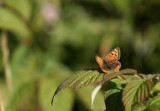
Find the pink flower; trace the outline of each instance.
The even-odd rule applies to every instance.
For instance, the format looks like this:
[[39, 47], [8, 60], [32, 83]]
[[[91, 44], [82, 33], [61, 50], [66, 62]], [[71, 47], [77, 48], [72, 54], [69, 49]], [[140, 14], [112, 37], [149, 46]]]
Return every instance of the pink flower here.
[[60, 11], [59, 7], [55, 5], [51, 4], [47, 4], [42, 7], [42, 12], [41, 10], [42, 14], [42, 15], [44, 19], [47, 24], [52, 24], [58, 19]]

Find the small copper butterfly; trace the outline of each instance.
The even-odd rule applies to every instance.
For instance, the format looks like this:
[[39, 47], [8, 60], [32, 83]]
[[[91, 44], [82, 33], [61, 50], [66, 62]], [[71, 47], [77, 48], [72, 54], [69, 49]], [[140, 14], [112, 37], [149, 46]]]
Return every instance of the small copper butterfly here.
[[99, 65], [101, 69], [104, 73], [108, 73], [112, 71], [116, 71], [115, 72], [119, 70], [121, 66], [121, 64], [118, 60], [120, 59], [120, 49], [121, 48], [117, 47], [114, 49], [108, 54], [103, 58], [101, 58], [98, 56], [96, 56], [96, 60]]

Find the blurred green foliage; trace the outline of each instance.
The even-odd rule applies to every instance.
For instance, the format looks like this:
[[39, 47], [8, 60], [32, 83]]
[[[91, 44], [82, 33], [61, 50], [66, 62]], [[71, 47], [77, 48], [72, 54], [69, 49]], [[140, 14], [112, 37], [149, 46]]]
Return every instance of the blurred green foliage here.
[[[73, 72], [82, 69], [94, 67], [98, 66], [95, 61], [95, 55], [98, 54], [103, 57], [106, 49], [108, 52], [115, 47], [119, 46], [121, 49], [121, 57], [122, 69], [127, 68], [132, 68], [144, 73], [160, 73], [160, 61], [159, 57], [160, 53], [160, 16], [159, 12], [160, 8], [160, 0], [121, 0], [123, 1], [115, 0], [39, 0], [0, 0], [0, 46], [1, 44], [1, 34], [5, 31], [7, 32], [9, 49], [10, 54], [9, 61], [11, 68], [13, 84], [12, 82], [13, 90], [8, 91], [6, 83], [6, 79], [1, 50], [0, 57], [0, 94], [4, 104], [6, 111], [33, 111], [37, 110], [44, 111], [52, 110], [61, 111], [69, 111], [74, 110], [79, 111], [83, 110], [84, 111], [90, 109], [90, 88], [82, 89], [75, 93], [71, 90], [64, 90], [56, 97], [54, 108], [51, 109], [50, 102], [54, 92], [60, 83]], [[98, 101], [103, 101], [103, 95], [101, 92], [97, 97], [97, 101], [95, 105], [95, 110], [101, 110], [105, 104]]]

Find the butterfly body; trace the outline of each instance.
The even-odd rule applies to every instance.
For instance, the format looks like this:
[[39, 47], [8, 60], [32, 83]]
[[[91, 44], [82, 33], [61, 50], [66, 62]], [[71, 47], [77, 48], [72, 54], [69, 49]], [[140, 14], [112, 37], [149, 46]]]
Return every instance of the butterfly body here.
[[120, 58], [120, 51], [119, 47], [118, 47], [114, 49], [108, 54], [103, 58], [101, 58], [98, 56], [96, 56], [96, 60], [100, 67], [104, 73], [108, 73], [112, 71], [118, 71], [120, 69], [121, 65], [122, 64], [118, 61]]

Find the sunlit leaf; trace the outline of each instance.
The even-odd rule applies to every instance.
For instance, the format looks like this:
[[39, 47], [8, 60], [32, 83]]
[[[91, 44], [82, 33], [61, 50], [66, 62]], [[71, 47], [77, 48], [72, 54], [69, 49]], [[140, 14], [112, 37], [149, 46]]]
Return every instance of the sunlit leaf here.
[[158, 82], [154, 87], [152, 91], [154, 92], [152, 93], [156, 92], [160, 92], [160, 82]]
[[97, 72], [99, 71], [95, 69], [91, 70], [93, 69], [89, 70], [83, 70], [79, 71], [72, 75], [60, 84], [59, 86], [55, 92], [55, 93], [52, 100], [52, 105], [53, 103], [53, 101], [56, 94], [61, 90], [67, 87], [72, 88], [78, 89], [92, 84], [97, 81], [101, 80], [105, 74], [103, 73]]
[[92, 111], [94, 107], [93, 103], [96, 96], [99, 90], [101, 89], [102, 85], [97, 85], [93, 90], [91, 96], [91, 109]]
[[[132, 75], [137, 73], [137, 71], [132, 69], [124, 69], [126, 70], [122, 70], [111, 74], [106, 75], [99, 83], [100, 84], [106, 83], [105, 82], [117, 77], [118, 76], [122, 76], [127, 74], [130, 75], [131, 74]], [[130, 77], [129, 76], [129, 78], [130, 78]]]
[[28, 28], [23, 20], [22, 20], [17, 16], [10, 10], [5, 8], [0, 8], [0, 22], [1, 20], [0, 24], [0, 28], [7, 31], [11, 31], [19, 34], [23, 36], [24, 37], [29, 37], [30, 33], [30, 32], [29, 28]]
[[155, 96], [151, 98], [150, 98], [146, 101], [140, 104], [133, 105], [132, 107], [132, 111], [160, 111], [160, 96], [158, 95], [159, 96]]
[[14, 11], [16, 11], [19, 15], [20, 16], [21, 16], [28, 21], [30, 17], [31, 13], [31, 4], [29, 0], [3, 0], [3, 2], [6, 6], [10, 8]]
[[122, 99], [125, 106], [125, 109], [128, 111], [130, 111], [131, 110], [131, 106], [135, 103], [141, 103], [149, 96], [150, 92], [155, 84], [153, 80], [151, 80], [157, 76], [159, 75], [138, 75], [142, 77], [140, 78], [136, 78], [128, 82], [128, 83], [124, 89], [123, 94], [123, 95]]
[[53, 97], [52, 100], [51, 104], [53, 104], [53, 101], [57, 93], [61, 90], [68, 87], [68, 88], [72, 88], [77, 89], [85, 87], [89, 85], [96, 84], [103, 84], [105, 82], [117, 77], [117, 76], [130, 73], [130, 74], [134, 73], [132, 74], [136, 73], [136, 71], [131, 69], [128, 69], [117, 72], [113, 73], [115, 72], [106, 73], [108, 74], [101, 73], [101, 70], [100, 72], [98, 67], [98, 70], [96, 67], [95, 69], [91, 69], [83, 70], [77, 72], [69, 77], [59, 85], [59, 86], [55, 92]]
[[[76, 93], [78, 96], [78, 97], [83, 103], [87, 108], [88, 110], [86, 111], [91, 110], [91, 94], [94, 87], [93, 86], [89, 86], [89, 87], [84, 88], [77, 91]], [[99, 91], [96, 96], [94, 102], [94, 106], [93, 111], [99, 111], [103, 109], [105, 105], [104, 100], [104, 95], [102, 91]], [[56, 103], [57, 99], [57, 97], [55, 101]], [[82, 107], [81, 105], [80, 107]]]
[[141, 103], [142, 104], [137, 104], [132, 107], [132, 111], [144, 111], [145, 110], [147, 106], [146, 105]]
[[147, 104], [147, 109], [145, 110], [150, 111], [160, 111], [160, 96], [158, 96], [160, 95], [156, 96], [150, 99], [148, 103]]
[[70, 90], [72, 89], [67, 89], [63, 91], [65, 92], [63, 92], [58, 95], [57, 96], [57, 100], [58, 101], [54, 102], [54, 106], [53, 108], [50, 104], [50, 99], [53, 95], [53, 92], [51, 91], [54, 87], [55, 90], [58, 84], [58, 79], [56, 78], [43, 77], [43, 78], [40, 83], [39, 94], [39, 101], [41, 105], [43, 110], [46, 111], [71, 111], [73, 109], [74, 97], [73, 91]]

